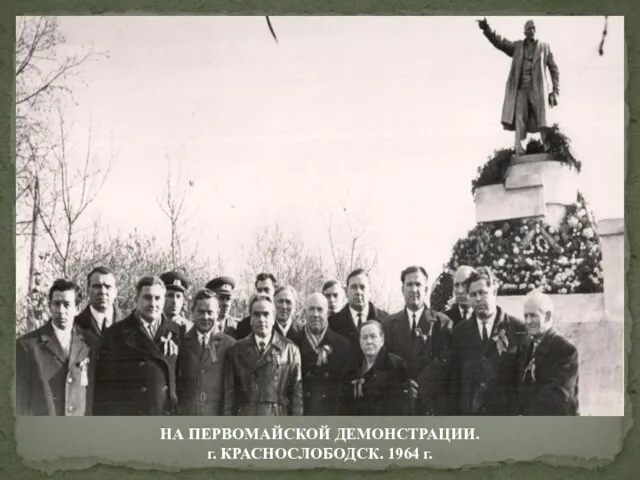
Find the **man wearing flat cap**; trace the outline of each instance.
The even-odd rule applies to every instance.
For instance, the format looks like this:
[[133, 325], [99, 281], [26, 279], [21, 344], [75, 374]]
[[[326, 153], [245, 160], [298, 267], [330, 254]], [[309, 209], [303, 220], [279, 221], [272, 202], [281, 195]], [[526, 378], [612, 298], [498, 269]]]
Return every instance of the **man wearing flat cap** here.
[[240, 319], [229, 315], [231, 304], [232, 294], [236, 284], [233, 278], [226, 276], [220, 276], [212, 280], [205, 285], [205, 288], [215, 293], [219, 304], [219, 312], [216, 324], [214, 327], [214, 332], [222, 332], [232, 337], [235, 337], [237, 325]]
[[183, 309], [185, 301], [185, 295], [189, 288], [189, 284], [185, 276], [181, 272], [173, 271], [163, 273], [160, 278], [166, 286], [166, 291], [164, 309], [164, 315], [170, 320], [182, 327], [184, 335], [193, 327], [193, 322], [187, 318], [183, 316]]
[[491, 29], [485, 18], [477, 21], [480, 28], [493, 46], [512, 58], [510, 73], [506, 85], [501, 121], [505, 130], [515, 131], [515, 153], [521, 155], [526, 152], [522, 144], [528, 133], [540, 132], [545, 149], [548, 150], [546, 138], [550, 122], [548, 118], [549, 108], [557, 106], [559, 91], [559, 71], [549, 44], [537, 40], [536, 35], [536, 27], [533, 20], [528, 20], [524, 26], [524, 40], [511, 41], [504, 38]]

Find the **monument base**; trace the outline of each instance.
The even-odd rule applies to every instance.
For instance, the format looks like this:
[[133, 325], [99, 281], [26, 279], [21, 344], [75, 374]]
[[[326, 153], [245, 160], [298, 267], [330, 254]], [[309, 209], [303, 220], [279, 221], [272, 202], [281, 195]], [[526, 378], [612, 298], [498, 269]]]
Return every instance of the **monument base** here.
[[523, 218], [541, 218], [552, 227], [558, 227], [566, 212], [566, 206], [576, 202], [578, 172], [568, 164], [556, 160], [549, 154], [514, 155], [505, 173], [504, 184], [490, 185], [476, 189], [475, 195], [476, 213], [476, 221], [480, 223]]

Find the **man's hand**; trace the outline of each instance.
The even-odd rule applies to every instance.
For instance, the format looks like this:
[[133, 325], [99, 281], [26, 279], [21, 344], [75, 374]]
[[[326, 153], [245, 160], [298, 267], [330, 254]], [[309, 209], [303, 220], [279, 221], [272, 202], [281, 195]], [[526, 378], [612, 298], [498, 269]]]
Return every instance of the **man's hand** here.
[[486, 19], [486, 17], [480, 20], [476, 20], [480, 29], [483, 31], [485, 31], [489, 29], [489, 25]]
[[549, 105], [551, 108], [555, 107], [558, 105], [558, 101], [557, 97], [558, 97], [557, 93], [553, 92], [551, 93], [550, 93], [548, 97]]

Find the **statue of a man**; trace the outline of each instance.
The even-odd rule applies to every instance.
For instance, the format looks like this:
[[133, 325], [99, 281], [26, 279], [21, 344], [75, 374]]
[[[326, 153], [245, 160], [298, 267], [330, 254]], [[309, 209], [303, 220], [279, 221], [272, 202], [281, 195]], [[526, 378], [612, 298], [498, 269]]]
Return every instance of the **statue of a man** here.
[[[559, 71], [552, 54], [550, 46], [536, 38], [536, 29], [533, 20], [529, 20], [525, 23], [524, 30], [525, 39], [512, 42], [503, 38], [490, 28], [486, 18], [477, 21], [480, 28], [489, 41], [497, 48], [512, 58], [512, 63], [506, 86], [501, 121], [505, 130], [515, 131], [515, 146], [516, 154], [524, 154], [523, 142], [526, 138], [528, 133], [540, 132], [543, 143], [547, 149], [546, 134], [549, 127], [547, 119], [547, 106], [552, 107], [556, 106], [559, 93]], [[550, 74], [551, 82], [548, 81], [547, 68]]]

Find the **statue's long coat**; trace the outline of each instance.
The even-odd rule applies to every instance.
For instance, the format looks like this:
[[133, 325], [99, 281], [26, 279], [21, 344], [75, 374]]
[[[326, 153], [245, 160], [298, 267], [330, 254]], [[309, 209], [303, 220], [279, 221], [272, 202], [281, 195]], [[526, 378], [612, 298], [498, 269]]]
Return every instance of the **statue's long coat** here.
[[[538, 40], [535, 49], [532, 72], [532, 85], [535, 95], [535, 104], [534, 115], [530, 115], [527, 127], [527, 132], [532, 133], [539, 131], [540, 127], [549, 127], [548, 108], [548, 95], [552, 92], [559, 93], [559, 72], [549, 45]], [[511, 68], [506, 85], [501, 121], [505, 130], [515, 131], [515, 115], [517, 94], [523, 65], [524, 39], [513, 42], [503, 38], [488, 28], [484, 34], [494, 46], [512, 58]]]

